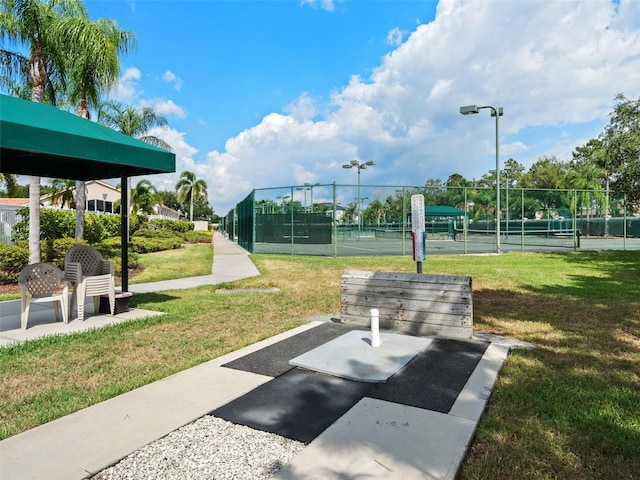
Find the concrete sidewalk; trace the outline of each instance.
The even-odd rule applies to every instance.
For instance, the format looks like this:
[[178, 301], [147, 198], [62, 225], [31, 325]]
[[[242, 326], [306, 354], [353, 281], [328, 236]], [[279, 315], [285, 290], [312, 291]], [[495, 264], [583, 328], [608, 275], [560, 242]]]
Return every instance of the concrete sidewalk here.
[[[31, 308], [26, 331], [20, 329], [20, 300], [0, 302], [0, 346], [50, 335], [56, 335], [82, 331], [160, 314], [161, 313], [139, 309], [135, 309], [115, 315], [95, 314], [92, 301], [87, 301], [85, 322], [81, 322], [77, 318], [71, 319], [67, 325], [55, 321], [54, 312], [50, 305], [34, 304]], [[211, 274], [200, 276], [157, 282], [129, 285], [129, 291], [135, 293], [145, 293], [192, 288], [200, 286], [221, 284], [259, 275], [259, 271], [251, 261], [248, 252], [217, 232], [214, 232], [214, 254]]]
[[129, 291], [136, 293], [145, 293], [177, 289], [186, 289], [206, 285], [214, 285], [234, 281], [259, 275], [259, 272], [250, 259], [248, 252], [218, 232], [214, 232], [214, 255], [211, 274], [202, 276], [148, 283], [129, 285]]

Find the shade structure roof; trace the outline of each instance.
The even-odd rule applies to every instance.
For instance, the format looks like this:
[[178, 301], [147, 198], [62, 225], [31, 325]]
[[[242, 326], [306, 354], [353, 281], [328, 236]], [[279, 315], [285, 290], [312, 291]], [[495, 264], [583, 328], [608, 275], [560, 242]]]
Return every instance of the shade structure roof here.
[[425, 216], [448, 217], [454, 217], [465, 216], [465, 211], [451, 206], [430, 206], [425, 206]]
[[104, 126], [51, 106], [19, 99], [0, 94], [0, 172], [6, 173], [78, 180], [91, 180], [175, 172], [175, 154], [120, 133]]
[[[148, 144], [98, 124], [51, 106], [0, 95], [0, 172], [5, 173], [85, 181], [120, 177], [122, 179], [133, 176], [175, 172], [175, 154]], [[122, 255], [122, 265], [128, 265], [128, 249], [125, 218], [123, 218]], [[128, 274], [126, 267], [122, 273], [122, 289], [127, 292]]]

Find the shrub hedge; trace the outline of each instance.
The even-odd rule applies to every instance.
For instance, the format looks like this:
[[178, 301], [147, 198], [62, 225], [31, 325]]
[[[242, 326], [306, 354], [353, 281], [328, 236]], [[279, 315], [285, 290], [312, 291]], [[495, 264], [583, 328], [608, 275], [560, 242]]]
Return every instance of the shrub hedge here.
[[[97, 215], [89, 213], [85, 214], [85, 223], [84, 240], [74, 240], [75, 212], [71, 210], [53, 209], [41, 209], [41, 261], [52, 263], [63, 269], [66, 252], [74, 244], [90, 244], [99, 251], [105, 259], [114, 260], [117, 275], [121, 274], [121, 254], [120, 215]], [[194, 243], [211, 243], [211, 232], [193, 231], [194, 224], [186, 220], [173, 220], [149, 219], [143, 215], [131, 215], [129, 220], [130, 226], [130, 236], [128, 266], [131, 270], [138, 266], [139, 254], [180, 248], [184, 242]], [[17, 283], [20, 272], [29, 262], [28, 235], [29, 209], [25, 208], [18, 211], [23, 219], [14, 226], [14, 246], [0, 244], [0, 283]]]
[[28, 264], [29, 256], [29, 250], [19, 246], [11, 246], [3, 244], [0, 244], [0, 283], [17, 283], [21, 270]]
[[[58, 209], [42, 208], [40, 216], [40, 222], [41, 238], [45, 240], [54, 240], [60, 238], [75, 236], [75, 211]], [[91, 244], [98, 242], [110, 237], [121, 235], [121, 217], [117, 215], [98, 215], [90, 213], [85, 213], [85, 224], [84, 239]], [[28, 208], [17, 210], [22, 219], [13, 228], [13, 240], [17, 242], [23, 240], [28, 240], [29, 212]], [[155, 220], [150, 220], [144, 215], [130, 215], [129, 220], [129, 236], [134, 235], [139, 229], [144, 228], [150, 222], [155, 222]], [[185, 221], [176, 221], [166, 220], [164, 222], [185, 223]], [[182, 224], [175, 228], [183, 229]], [[191, 222], [186, 222], [193, 228]]]

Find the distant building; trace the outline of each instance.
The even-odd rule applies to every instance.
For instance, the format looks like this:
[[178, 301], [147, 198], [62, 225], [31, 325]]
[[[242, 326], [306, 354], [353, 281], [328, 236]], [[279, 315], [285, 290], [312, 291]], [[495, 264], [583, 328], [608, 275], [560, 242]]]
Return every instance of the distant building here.
[[[85, 182], [86, 196], [86, 204], [85, 209], [87, 213], [106, 214], [118, 213], [114, 206], [116, 202], [121, 199], [121, 193], [119, 188], [103, 180], [93, 180]], [[180, 212], [160, 204], [153, 206], [154, 211], [154, 215], [149, 215], [149, 218], [155, 218], [175, 220], [179, 220], [181, 216]], [[41, 197], [41, 204], [45, 207], [55, 208], [60, 206], [53, 204], [54, 194], [48, 194]], [[75, 189], [72, 188], [73, 194], [75, 199]]]
[[0, 198], [0, 243], [8, 244], [12, 244], [11, 238], [13, 225], [15, 225], [19, 220], [17, 213], [20, 208], [28, 207], [29, 202], [29, 198]]
[[[85, 209], [87, 213], [115, 213], [114, 206], [115, 202], [121, 199], [121, 194], [119, 188], [103, 180], [94, 180], [85, 182], [86, 198], [86, 202]], [[61, 206], [53, 203], [56, 194], [51, 193], [41, 196], [41, 205], [45, 207], [53, 208]], [[74, 199], [76, 198], [75, 192], [75, 188], [72, 188]]]

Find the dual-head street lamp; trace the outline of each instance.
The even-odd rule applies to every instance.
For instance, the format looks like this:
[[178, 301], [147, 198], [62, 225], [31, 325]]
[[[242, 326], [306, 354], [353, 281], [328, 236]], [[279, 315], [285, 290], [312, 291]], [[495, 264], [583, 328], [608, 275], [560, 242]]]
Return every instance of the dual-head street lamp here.
[[368, 167], [376, 165], [374, 161], [361, 162], [354, 159], [347, 164], [343, 164], [343, 168], [347, 169], [356, 168], [358, 173], [358, 190], [357, 195], [358, 201], [357, 205], [358, 209], [358, 231], [362, 230], [361, 229], [361, 223], [360, 190], [360, 172]]
[[503, 107], [483, 106], [470, 105], [466, 106], [460, 107], [460, 113], [464, 115], [475, 114], [479, 113], [479, 109], [491, 109], [491, 116], [496, 118], [495, 136], [496, 166], [496, 248], [496, 252], [501, 254], [500, 235], [500, 176], [499, 153], [499, 117], [503, 115]]

